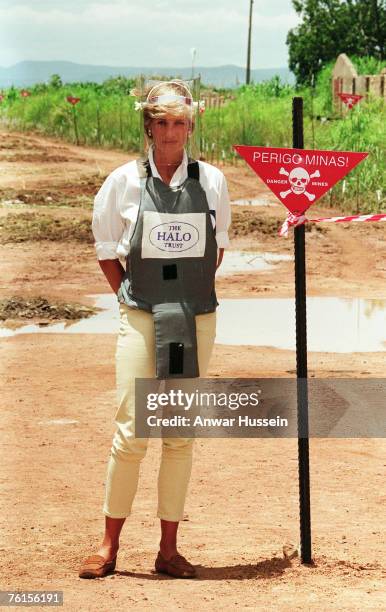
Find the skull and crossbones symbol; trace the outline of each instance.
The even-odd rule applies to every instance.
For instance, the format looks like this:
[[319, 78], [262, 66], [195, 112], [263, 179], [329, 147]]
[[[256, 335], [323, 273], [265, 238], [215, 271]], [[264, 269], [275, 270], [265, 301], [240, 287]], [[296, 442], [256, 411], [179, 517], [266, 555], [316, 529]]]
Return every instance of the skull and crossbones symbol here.
[[304, 194], [308, 199], [311, 203], [315, 198], [315, 194], [312, 194], [307, 191], [307, 187], [311, 179], [316, 177], [320, 177], [320, 174], [318, 170], [311, 174], [308, 173], [305, 169], [301, 167], [297, 167], [288, 172], [282, 167], [278, 173], [287, 176], [290, 184], [290, 190], [280, 192], [280, 197], [285, 198], [291, 193], [293, 193], [297, 195]]

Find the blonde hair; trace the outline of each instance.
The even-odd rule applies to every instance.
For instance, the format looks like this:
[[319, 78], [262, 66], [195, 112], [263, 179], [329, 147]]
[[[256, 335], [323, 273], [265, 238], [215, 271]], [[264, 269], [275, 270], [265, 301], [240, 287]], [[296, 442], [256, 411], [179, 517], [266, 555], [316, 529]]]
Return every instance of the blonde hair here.
[[[140, 92], [138, 89], [132, 90], [131, 94], [140, 97], [142, 94], [146, 100], [143, 105], [144, 121], [144, 127], [146, 135], [148, 136], [148, 128], [151, 120], [168, 115], [187, 118], [193, 127], [194, 123], [194, 116], [193, 97], [187, 85], [182, 80], [176, 79], [177, 80], [161, 82], [155, 85], [151, 85], [146, 88], [144, 92]], [[177, 95], [185, 97], [191, 100], [191, 104], [185, 102], [181, 100], [172, 100], [165, 103], [149, 102], [149, 94], [151, 94], [151, 98], [166, 95]]]

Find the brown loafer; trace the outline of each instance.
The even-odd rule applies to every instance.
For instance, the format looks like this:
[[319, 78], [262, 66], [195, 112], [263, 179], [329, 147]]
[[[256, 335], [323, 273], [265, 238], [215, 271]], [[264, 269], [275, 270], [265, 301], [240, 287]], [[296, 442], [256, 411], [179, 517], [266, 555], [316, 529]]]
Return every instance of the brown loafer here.
[[194, 566], [186, 560], [187, 559], [178, 553], [168, 560], [164, 559], [159, 551], [155, 563], [155, 570], [159, 573], [164, 573], [177, 578], [191, 578], [196, 577], [196, 570]]
[[114, 571], [116, 565], [117, 555], [113, 560], [107, 561], [101, 555], [92, 555], [86, 559], [84, 561], [79, 571], [79, 578], [91, 578], [102, 577]]

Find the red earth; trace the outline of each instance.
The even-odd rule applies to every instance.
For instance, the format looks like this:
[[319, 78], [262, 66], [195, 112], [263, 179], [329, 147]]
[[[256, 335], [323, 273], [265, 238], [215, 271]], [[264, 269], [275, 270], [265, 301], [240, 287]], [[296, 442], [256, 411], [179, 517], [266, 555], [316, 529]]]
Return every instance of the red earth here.
[[[84, 557], [96, 551], [103, 531], [102, 506], [106, 465], [114, 430], [115, 398], [115, 334], [41, 334], [5, 336], [0, 344], [3, 391], [1, 395], [2, 459], [0, 466], [2, 486], [1, 504], [3, 517], [1, 546], [3, 590], [63, 590], [65, 610], [93, 611], [231, 609], [256, 610], [385, 610], [384, 522], [386, 445], [384, 439], [314, 439], [310, 440], [313, 566], [305, 566], [285, 551], [297, 548], [299, 531], [297, 439], [198, 439], [185, 516], [179, 531], [179, 549], [198, 569], [198, 579], [189, 581], [170, 579], [152, 572], [159, 541], [159, 528], [155, 513], [159, 444], [153, 440], [142, 466], [140, 485], [132, 515], [123, 529], [116, 573], [101, 580], [79, 580], [77, 570]], [[43, 211], [54, 218], [91, 219], [92, 199], [107, 173], [133, 157], [121, 151], [78, 147], [34, 133], [10, 133], [1, 131], [0, 165], [1, 215]], [[108, 293], [110, 289], [99, 267], [92, 243], [72, 241], [29, 241], [1, 244], [1, 299], [13, 296], [43, 296], [49, 299], [92, 304], [89, 294]], [[309, 295], [385, 299], [386, 268], [384, 262], [385, 236], [381, 223], [364, 226], [327, 226], [307, 232], [307, 289]], [[295, 353], [268, 347], [217, 345], [209, 369], [209, 377], [243, 377], [294, 376]], [[286, 216], [282, 206], [250, 207], [233, 206], [234, 224], [231, 249], [292, 254], [293, 242], [269, 230]], [[281, 262], [269, 271], [238, 274], [217, 279], [218, 298], [294, 296], [293, 262]], [[371, 353], [309, 353], [309, 373], [319, 377], [382, 377], [385, 369], [385, 352]], [[241, 160], [237, 166], [220, 166], [227, 177], [232, 200], [259, 197], [275, 204], [274, 198]], [[332, 215], [339, 211], [315, 206], [315, 213]], [[254, 230], [253, 219], [261, 220], [260, 230]]]

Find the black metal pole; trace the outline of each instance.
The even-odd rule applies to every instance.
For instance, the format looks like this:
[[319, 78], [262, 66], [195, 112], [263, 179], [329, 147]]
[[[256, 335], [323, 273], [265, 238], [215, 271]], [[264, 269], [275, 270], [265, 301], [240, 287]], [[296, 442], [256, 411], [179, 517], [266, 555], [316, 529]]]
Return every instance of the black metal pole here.
[[[294, 233], [295, 279], [296, 327], [297, 394], [298, 414], [298, 451], [299, 475], [300, 525], [301, 563], [312, 563], [311, 542], [310, 488], [309, 465], [309, 442], [308, 419], [307, 350], [306, 294], [305, 238], [305, 224], [295, 227]], [[303, 97], [293, 97], [293, 148], [304, 149], [303, 128]]]

